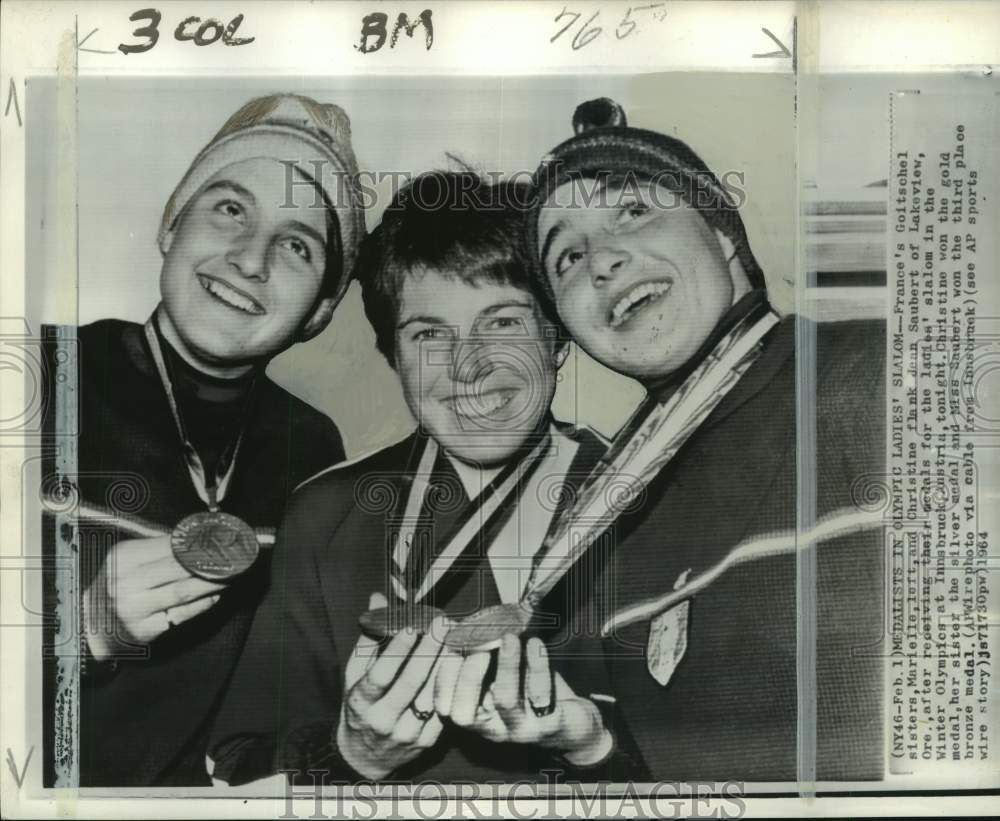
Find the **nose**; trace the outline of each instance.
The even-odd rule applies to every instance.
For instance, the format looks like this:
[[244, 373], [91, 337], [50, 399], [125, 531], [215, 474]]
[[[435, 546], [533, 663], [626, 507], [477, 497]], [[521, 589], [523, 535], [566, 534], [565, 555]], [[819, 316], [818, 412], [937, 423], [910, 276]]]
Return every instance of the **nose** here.
[[269, 274], [268, 270], [269, 266], [270, 245], [266, 237], [255, 234], [243, 235], [226, 256], [226, 261], [244, 277], [261, 281], [267, 281]]
[[497, 350], [496, 341], [473, 334], [456, 342], [452, 349], [452, 380], [457, 383], [473, 383], [486, 377], [496, 369], [497, 365], [495, 361]]
[[618, 276], [631, 260], [631, 256], [629, 252], [616, 244], [607, 243], [593, 250], [590, 256], [590, 270], [593, 287], [600, 287], [612, 281]]

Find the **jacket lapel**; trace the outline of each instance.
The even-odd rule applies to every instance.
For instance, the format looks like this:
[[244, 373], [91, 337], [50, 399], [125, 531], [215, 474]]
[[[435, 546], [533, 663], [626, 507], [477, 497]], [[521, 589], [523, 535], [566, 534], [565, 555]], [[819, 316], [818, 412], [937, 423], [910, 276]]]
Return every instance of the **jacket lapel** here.
[[794, 356], [795, 348], [795, 317], [790, 315], [782, 319], [765, 338], [764, 349], [759, 358], [749, 369], [701, 425], [702, 430], [715, 426], [770, 385], [790, 357]]

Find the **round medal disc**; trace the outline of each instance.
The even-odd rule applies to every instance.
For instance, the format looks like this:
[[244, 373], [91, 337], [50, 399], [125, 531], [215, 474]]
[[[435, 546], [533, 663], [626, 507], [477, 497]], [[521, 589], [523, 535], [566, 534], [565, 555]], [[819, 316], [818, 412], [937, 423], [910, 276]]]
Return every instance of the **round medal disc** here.
[[444, 613], [440, 609], [424, 605], [403, 603], [390, 607], [385, 607], [368, 610], [359, 617], [359, 623], [366, 636], [379, 640], [389, 638], [405, 630], [412, 630], [422, 634], [428, 632], [432, 621]]
[[445, 645], [451, 649], [464, 654], [495, 649], [499, 647], [503, 636], [508, 633], [519, 635], [525, 632], [533, 616], [532, 610], [520, 603], [506, 603], [485, 608], [462, 620], [450, 629], [445, 639]]
[[186, 516], [174, 529], [171, 535], [171, 544], [174, 556], [179, 563], [192, 574], [210, 581], [229, 581], [246, 571], [254, 564], [260, 552], [260, 547], [254, 531], [247, 523], [235, 516], [219, 511], [205, 511]]

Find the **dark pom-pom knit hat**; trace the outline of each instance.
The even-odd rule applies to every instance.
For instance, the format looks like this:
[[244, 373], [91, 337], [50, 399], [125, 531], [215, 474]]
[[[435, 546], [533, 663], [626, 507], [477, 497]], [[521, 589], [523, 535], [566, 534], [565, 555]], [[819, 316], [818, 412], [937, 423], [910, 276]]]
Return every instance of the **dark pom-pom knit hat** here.
[[525, 232], [526, 251], [533, 262], [533, 274], [542, 293], [554, 304], [554, 295], [538, 254], [538, 223], [540, 210], [557, 188], [568, 182], [584, 178], [652, 180], [666, 187], [697, 209], [708, 224], [730, 239], [753, 288], [765, 288], [763, 273], [751, 250], [737, 205], [729, 192], [699, 156], [683, 142], [660, 133], [628, 126], [623, 108], [610, 98], [599, 98], [579, 104], [574, 114], [572, 122], [575, 135], [559, 145], [544, 157], [532, 180], [534, 191], [532, 207], [528, 209]]

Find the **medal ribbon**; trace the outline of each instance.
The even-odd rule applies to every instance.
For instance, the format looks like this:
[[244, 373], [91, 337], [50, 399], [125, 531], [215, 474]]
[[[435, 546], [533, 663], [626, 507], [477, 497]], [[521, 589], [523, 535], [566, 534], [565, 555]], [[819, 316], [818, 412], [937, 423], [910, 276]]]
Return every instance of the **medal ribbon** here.
[[603, 636], [660, 613], [695, 595], [732, 567], [751, 561], [794, 552], [824, 541], [885, 526], [886, 522], [881, 511], [872, 512], [846, 508], [833, 512], [804, 533], [792, 530], [772, 535], [762, 535], [740, 543], [721, 560], [679, 588], [664, 595], [648, 598], [615, 613], [602, 627], [601, 632]]
[[[155, 312], [143, 327], [160, 380], [165, 392], [178, 434], [182, 443], [185, 462], [193, 485], [198, 495], [206, 504], [211, 512], [219, 511], [219, 504], [224, 498], [235, 470], [236, 460], [243, 440], [244, 428], [241, 420], [240, 429], [231, 455], [227, 461], [225, 452], [221, 455], [217, 467], [213, 485], [208, 484], [205, 468], [199, 455], [187, 436], [170, 378], [155, 326]], [[221, 471], [221, 466], [228, 462], [225, 470]]]
[[[408, 591], [396, 572], [391, 574], [394, 591], [400, 599], [416, 603], [426, 596], [464, 550], [480, 528], [482, 523], [488, 521], [515, 489], [522, 485], [522, 481], [526, 474], [540, 463], [551, 443], [551, 434], [547, 432], [520, 463], [517, 468], [496, 485], [483, 491], [479, 498], [481, 502], [476, 510], [433, 561], [420, 586], [414, 591]], [[428, 438], [413, 483], [404, 514], [404, 528], [399, 531], [392, 555], [394, 569], [400, 570], [405, 567], [421, 508], [429, 486], [433, 467], [436, 461], [439, 448], [433, 438]]]
[[621, 445], [613, 445], [608, 457], [594, 469], [574, 503], [556, 522], [534, 559], [531, 574], [524, 593], [524, 601], [533, 609], [603, 532], [628, 508], [734, 386], [759, 355], [761, 339], [779, 322], [777, 315], [770, 311], [755, 322], [749, 317], [729, 332], [665, 403], [651, 403], [648, 414]]
[[[132, 538], [154, 538], [172, 535], [170, 531], [137, 516], [125, 514], [106, 508], [81, 502], [73, 506], [72, 512], [75, 516], [77, 523], [87, 523], [95, 525], [112, 525]], [[65, 501], [50, 494], [44, 494], [41, 500], [46, 513], [65, 510]], [[271, 547], [275, 541], [275, 530], [271, 528], [254, 528], [257, 540], [261, 547]]]

